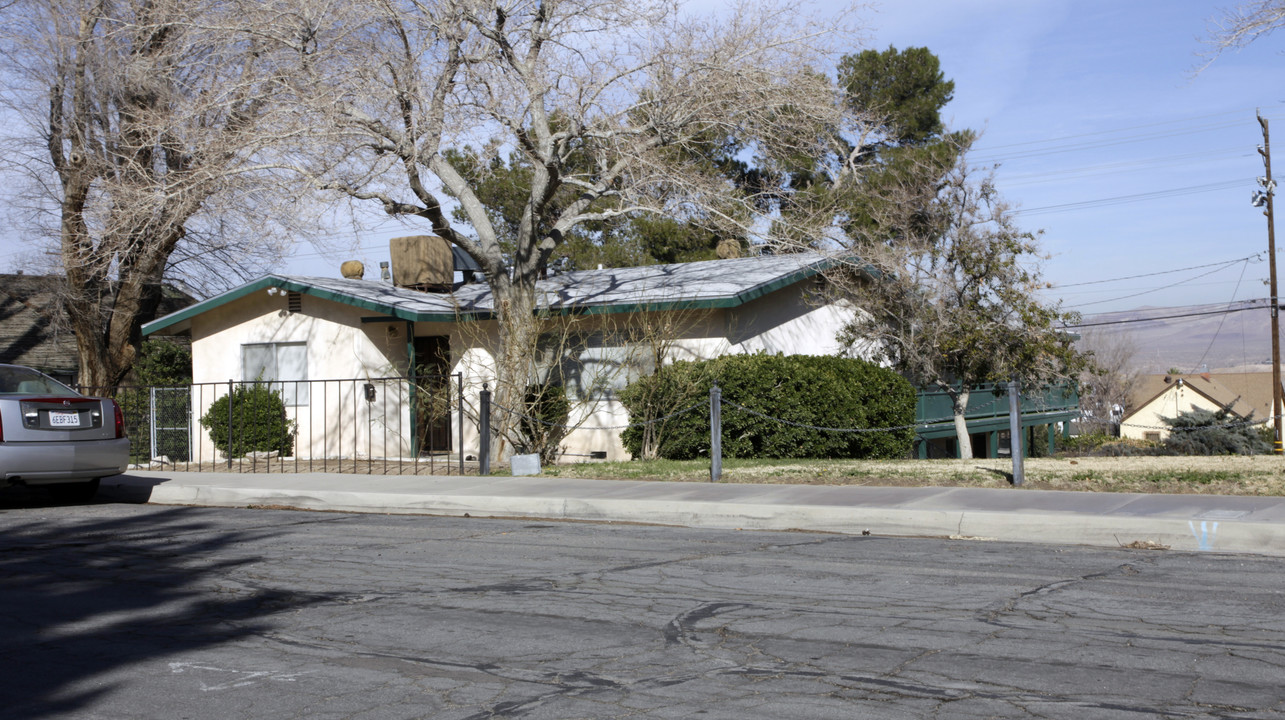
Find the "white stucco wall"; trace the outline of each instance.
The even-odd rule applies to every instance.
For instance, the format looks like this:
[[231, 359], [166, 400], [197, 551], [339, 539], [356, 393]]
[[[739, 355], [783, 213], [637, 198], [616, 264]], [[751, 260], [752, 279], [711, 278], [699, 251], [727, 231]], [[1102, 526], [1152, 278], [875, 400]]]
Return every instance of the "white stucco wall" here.
[[1163, 393], [1130, 415], [1128, 419], [1121, 423], [1120, 430], [1122, 437], [1145, 440], [1150, 432], [1154, 438], [1163, 441], [1170, 434], [1162, 418], [1176, 418], [1181, 413], [1199, 409], [1217, 412], [1221, 409], [1219, 405], [1182, 383], [1170, 387]]
[[[409, 457], [411, 427], [408, 383], [394, 379], [403, 376], [407, 358], [405, 323], [361, 323], [371, 312], [340, 303], [302, 295], [300, 313], [287, 312], [285, 295], [261, 293], [233, 301], [192, 318], [195, 418], [203, 416], [213, 402], [227, 393], [229, 380], [239, 383], [256, 379], [243, 377], [242, 348], [248, 344], [277, 343], [305, 343], [308, 395], [306, 403], [287, 406], [287, 417], [296, 423], [295, 455], [307, 458]], [[203, 428], [197, 425], [200, 458], [220, 457]], [[422, 334], [448, 333], [451, 328], [422, 324]], [[368, 382], [375, 388], [373, 401], [367, 400], [365, 386]]]

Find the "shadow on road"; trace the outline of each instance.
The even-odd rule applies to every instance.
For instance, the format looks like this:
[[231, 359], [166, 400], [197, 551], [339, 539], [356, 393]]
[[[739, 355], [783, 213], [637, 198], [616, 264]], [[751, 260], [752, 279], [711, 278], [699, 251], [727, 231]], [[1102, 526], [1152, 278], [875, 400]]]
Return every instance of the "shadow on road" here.
[[[119, 688], [105, 674], [117, 669], [231, 641], [264, 631], [273, 615], [327, 600], [323, 597], [227, 583], [221, 579], [231, 570], [259, 561], [255, 546], [273, 534], [271, 529], [227, 530], [214, 523], [208, 510], [186, 508], [146, 509], [125, 518], [78, 517], [49, 522], [30, 513], [0, 512], [0, 657], [5, 658], [0, 697], [5, 716], [30, 718], [78, 715]], [[38, 492], [22, 497], [5, 496], [0, 508], [37, 507], [42, 503]]]

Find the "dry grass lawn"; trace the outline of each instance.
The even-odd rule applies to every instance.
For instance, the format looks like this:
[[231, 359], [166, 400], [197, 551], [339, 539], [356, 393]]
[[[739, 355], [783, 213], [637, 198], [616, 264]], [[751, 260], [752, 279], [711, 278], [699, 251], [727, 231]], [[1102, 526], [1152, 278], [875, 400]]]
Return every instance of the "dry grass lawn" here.
[[[1025, 488], [1050, 490], [1243, 495], [1285, 495], [1285, 456], [1256, 456], [1178, 457], [1091, 457], [1027, 459], [1025, 463]], [[750, 461], [725, 459], [722, 482], [845, 485], [1011, 487], [1012, 464], [1008, 459], [861, 461]], [[546, 476], [700, 482], [709, 480], [709, 461], [626, 462], [622, 463], [586, 463], [544, 468]]]

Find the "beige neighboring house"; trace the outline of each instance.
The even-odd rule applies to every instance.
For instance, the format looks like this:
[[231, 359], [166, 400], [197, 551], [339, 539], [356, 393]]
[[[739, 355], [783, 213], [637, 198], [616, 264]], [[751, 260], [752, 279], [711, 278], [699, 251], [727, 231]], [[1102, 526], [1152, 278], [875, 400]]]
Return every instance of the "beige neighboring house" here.
[[1252, 373], [1217, 373], [1147, 375], [1142, 377], [1132, 392], [1131, 405], [1134, 409], [1122, 419], [1120, 428], [1122, 437], [1160, 442], [1168, 436], [1168, 430], [1163, 418], [1175, 418], [1180, 413], [1198, 409], [1213, 411], [1227, 409], [1235, 418], [1261, 420], [1272, 417], [1272, 374], [1268, 372]]
[[[191, 336], [194, 383], [205, 384], [193, 396], [193, 416], [199, 418], [230, 383], [258, 379], [279, 383], [297, 430], [296, 455], [319, 458], [422, 456], [425, 452], [480, 453], [476, 413], [481, 386], [494, 377], [494, 354], [498, 337], [490, 290], [484, 283], [464, 282], [457, 254], [454, 281], [401, 286], [391, 280], [270, 275], [145, 325], [144, 334]], [[675, 334], [663, 361], [757, 352], [823, 355], [838, 353], [837, 331], [854, 316], [852, 308], [825, 300], [823, 271], [831, 262], [818, 254], [807, 253], [564, 273], [538, 283], [539, 304], [552, 312], [567, 312], [583, 319], [588, 341], [567, 384], [578, 428], [563, 441], [567, 459], [629, 459], [618, 436], [629, 415], [613, 394], [639, 373], [650, 372], [645, 355], [607, 342], [622, 329], [674, 321]], [[461, 387], [465, 416], [453, 400], [448, 424], [426, 437], [404, 383], [372, 382], [369, 390], [361, 379], [405, 377], [408, 369], [427, 367]], [[586, 379], [626, 365], [591, 397], [582, 397]], [[203, 458], [216, 456], [209, 438], [199, 426], [193, 428]], [[392, 278], [401, 276], [395, 254]], [[349, 381], [323, 386], [320, 380]]]

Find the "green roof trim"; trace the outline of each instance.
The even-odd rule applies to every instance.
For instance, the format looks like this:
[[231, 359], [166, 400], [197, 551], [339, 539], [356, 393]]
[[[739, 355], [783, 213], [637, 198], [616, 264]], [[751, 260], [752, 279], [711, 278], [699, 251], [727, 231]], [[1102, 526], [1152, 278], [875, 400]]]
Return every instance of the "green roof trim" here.
[[202, 313], [246, 296], [255, 292], [279, 285], [273, 281], [278, 279], [272, 276], [266, 276], [234, 289], [210, 299], [199, 302], [185, 309], [144, 324], [141, 329], [143, 335], [151, 335], [181, 324]]

